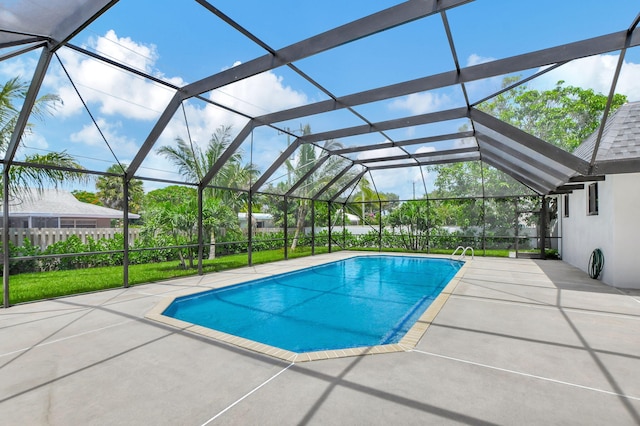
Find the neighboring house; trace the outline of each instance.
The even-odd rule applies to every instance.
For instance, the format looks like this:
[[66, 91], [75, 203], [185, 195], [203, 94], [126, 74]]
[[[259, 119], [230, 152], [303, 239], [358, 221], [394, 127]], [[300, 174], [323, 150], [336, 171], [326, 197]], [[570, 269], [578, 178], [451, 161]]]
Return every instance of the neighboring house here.
[[[274, 219], [272, 215], [268, 213], [252, 213], [252, 219], [255, 225], [255, 228], [260, 230], [268, 228], [274, 228]], [[238, 217], [241, 229], [247, 230], [247, 213], [242, 212], [238, 213]]]
[[[123, 211], [121, 211], [78, 201], [69, 191], [50, 189], [39, 191], [33, 189], [20, 196], [11, 197], [9, 203], [9, 228], [110, 228], [112, 219], [123, 219]], [[140, 215], [129, 213], [129, 219], [138, 219]]]
[[[638, 245], [640, 241], [640, 227], [638, 217], [640, 210], [640, 173], [607, 174], [604, 181], [586, 182], [584, 189], [560, 197], [560, 215], [562, 235], [561, 253], [563, 260], [587, 272], [591, 253], [596, 248], [600, 248], [604, 254], [605, 262], [601, 277], [603, 283], [622, 288], [640, 288], [640, 261], [638, 257]], [[640, 102], [626, 103], [608, 118], [597, 153], [597, 160], [628, 160], [632, 158], [640, 158]], [[595, 147], [596, 133], [585, 140], [573, 153], [589, 162]]]

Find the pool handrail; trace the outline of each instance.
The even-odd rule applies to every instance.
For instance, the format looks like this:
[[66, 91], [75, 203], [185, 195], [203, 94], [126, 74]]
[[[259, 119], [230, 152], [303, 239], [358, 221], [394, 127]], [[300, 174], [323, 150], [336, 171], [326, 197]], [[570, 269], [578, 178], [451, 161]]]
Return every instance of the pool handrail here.
[[471, 250], [472, 260], [473, 260], [475, 255], [474, 253], [474, 249], [470, 246], [465, 247], [463, 246], [458, 246], [454, 251], [451, 256], [451, 259], [453, 259], [458, 251], [458, 250], [462, 250], [461, 251], [460, 257], [457, 259], [460, 260], [465, 259], [467, 251]]

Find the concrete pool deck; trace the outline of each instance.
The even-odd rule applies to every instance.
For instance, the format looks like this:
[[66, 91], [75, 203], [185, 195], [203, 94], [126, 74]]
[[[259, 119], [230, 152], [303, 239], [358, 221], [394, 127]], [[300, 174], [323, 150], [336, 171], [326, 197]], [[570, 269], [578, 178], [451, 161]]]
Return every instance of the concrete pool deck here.
[[586, 274], [562, 262], [548, 260], [476, 258], [465, 269], [459, 283], [417, 345], [410, 351], [299, 363], [280, 360], [147, 319], [145, 315], [164, 298], [344, 258], [359, 253], [341, 252], [217, 273], [16, 306], [0, 311], [0, 416], [3, 425], [137, 424], [170, 425], [239, 424], [506, 424], [640, 424], [640, 292], [619, 291], [590, 279]]

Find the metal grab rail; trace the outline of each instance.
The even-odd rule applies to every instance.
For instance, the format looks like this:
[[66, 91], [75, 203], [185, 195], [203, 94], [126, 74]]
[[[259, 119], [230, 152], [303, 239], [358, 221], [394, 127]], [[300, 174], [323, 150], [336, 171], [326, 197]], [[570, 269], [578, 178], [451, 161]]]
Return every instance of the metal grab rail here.
[[451, 256], [451, 259], [453, 259], [458, 251], [458, 250], [462, 250], [460, 256], [457, 260], [461, 260], [465, 258], [467, 251], [471, 250], [472, 260], [473, 260], [475, 255], [474, 253], [474, 249], [470, 246], [465, 247], [461, 246], [458, 246], [454, 251]]

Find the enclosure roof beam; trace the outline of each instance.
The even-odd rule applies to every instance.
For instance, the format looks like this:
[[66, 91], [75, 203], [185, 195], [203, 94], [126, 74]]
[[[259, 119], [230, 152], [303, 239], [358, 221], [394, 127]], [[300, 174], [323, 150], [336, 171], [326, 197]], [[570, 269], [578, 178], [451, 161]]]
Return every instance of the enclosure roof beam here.
[[[550, 65], [557, 63], [619, 50], [625, 47], [627, 39], [627, 30], [537, 51], [463, 68], [459, 72], [455, 70], [369, 90], [303, 106], [293, 108], [256, 117], [256, 121], [263, 125], [295, 119], [368, 103], [380, 101], [425, 91], [437, 89], [463, 83], [514, 73]], [[629, 39], [629, 47], [640, 45], [640, 31], [636, 28]]]
[[65, 44], [86, 28], [118, 2], [118, 0], [111, 0], [95, 11], [96, 6], [99, 6], [100, 2], [90, 1], [82, 2], [78, 2], [81, 6], [73, 14], [67, 15], [57, 28], [52, 31], [51, 38], [56, 41], [52, 50], [56, 51]]
[[312, 197], [312, 200], [316, 200], [325, 192], [335, 183], [341, 178], [353, 167], [353, 163], [351, 163], [346, 167], [332, 179], [323, 187]]
[[146, 157], [153, 147], [158, 138], [159, 138], [181, 104], [182, 100], [182, 96], [178, 90], [174, 95], [161, 115], [156, 122], [150, 133], [132, 161], [130, 163], [127, 169], [127, 180], [131, 180]]
[[520, 144], [539, 153], [568, 168], [583, 173], [587, 173], [589, 168], [589, 163], [556, 146], [525, 132], [518, 128], [496, 118], [475, 108], [470, 108], [470, 117], [475, 121], [498, 133], [499, 133]]
[[364, 170], [359, 173], [351, 180], [338, 191], [335, 194], [329, 201], [334, 202], [345, 190], [353, 185], [361, 179], [362, 177], [368, 170], [365, 168]]
[[401, 168], [414, 167], [419, 167], [440, 164], [446, 164], [462, 162], [479, 160], [480, 158], [479, 152], [477, 150], [469, 155], [461, 156], [453, 156], [435, 161], [426, 161], [413, 164], [398, 164], [375, 166], [368, 167], [369, 171], [380, 170]]
[[329, 159], [330, 155], [325, 155], [320, 157], [314, 166], [310, 169], [287, 191], [286, 196], [291, 196], [310, 176], [314, 173]]
[[461, 148], [448, 150], [427, 152], [412, 154], [406, 154], [400, 155], [366, 159], [354, 160], [354, 163], [359, 164], [363, 164], [379, 162], [399, 160], [408, 159], [413, 159], [444, 156], [475, 152], [479, 151], [478, 147], [470, 147], [466, 148]]
[[13, 160], [16, 154], [18, 147], [28, 123], [29, 116], [37, 100], [38, 94], [50, 63], [53, 56], [53, 52], [49, 46], [45, 46], [42, 51], [22, 106], [5, 153], [3, 163], [8, 166]]
[[567, 179], [554, 179], [550, 176], [542, 173], [534, 167], [533, 167], [526, 161], [520, 160], [509, 156], [505, 156], [500, 150], [487, 145], [481, 152], [483, 154], [488, 154], [501, 161], [501, 164], [509, 167], [520, 175], [537, 182], [542, 186], [552, 189], [564, 183]]
[[549, 193], [554, 187], [544, 187], [537, 179], [528, 177], [529, 176], [522, 173], [522, 169], [518, 169], [511, 164], [507, 163], [502, 159], [489, 152], [482, 152], [482, 160], [493, 167], [505, 173], [513, 178], [541, 195]]
[[251, 188], [251, 192], [254, 192], [260, 188], [273, 174], [293, 153], [300, 146], [300, 142], [298, 138], [296, 138], [281, 154], [270, 166], [256, 181]]
[[186, 97], [191, 97], [261, 73], [323, 52], [342, 45], [425, 17], [469, 2], [472, 0], [410, 0], [370, 15], [285, 47], [272, 54], [268, 54], [192, 83], [183, 87]]
[[208, 185], [229, 159], [240, 147], [247, 137], [250, 135], [254, 128], [254, 123], [251, 119], [229, 145], [225, 151], [224, 151], [207, 172], [200, 183], [200, 187], [204, 187]]
[[[513, 147], [503, 143], [491, 137], [484, 134], [480, 131], [476, 131], [476, 137], [480, 143], [481, 142], [480, 146], [481, 152], [484, 144], [489, 145], [502, 152], [527, 163], [545, 173], [558, 179], [566, 180], [568, 176], [564, 173], [548, 164], [538, 160]], [[553, 159], [548, 159], [549, 163], [553, 162]]]
[[600, 175], [612, 174], [629, 173], [635, 173], [640, 171], [640, 158], [629, 158], [625, 159], [609, 160], [604, 160], [596, 162], [593, 168], [593, 173]]
[[479, 150], [475, 149], [461, 155], [459, 154], [454, 154], [443, 159], [438, 158], [437, 160], [427, 161], [420, 161], [418, 165], [422, 166], [436, 165], [439, 164], [452, 163], [470, 161], [475, 161], [480, 160], [480, 154]]
[[566, 184], [560, 186], [556, 188], [556, 191], [565, 191], [582, 190], [585, 188], [584, 184]]
[[359, 146], [333, 150], [329, 151], [333, 154], [342, 154], [355, 153], [374, 150], [396, 147], [400, 147], [421, 144], [435, 143], [435, 142], [473, 137], [474, 135], [474, 131], [467, 131], [463, 132], [413, 139], [400, 141], [380, 143], [381, 144]]
[[[30, 44], [25, 47], [7, 53], [0, 56], [0, 62], [16, 57], [34, 50], [39, 49], [46, 46], [47, 44], [46, 40], [37, 40], [40, 41], [33, 44]], [[0, 46], [0, 50], [4, 47]]]
[[[22, 46], [31, 45], [19, 51], [26, 50], [26, 51], [33, 50], [33, 45], [40, 47], [45, 44], [50, 40], [48, 38], [43, 36], [33, 35], [26, 39], [22, 39], [5, 42], [0, 43], [0, 49], [6, 49], [11, 48], [15, 46]], [[8, 58], [2, 57], [4, 59]]]
[[605, 175], [577, 175], [579, 176], [574, 176], [569, 179], [569, 182], [587, 182], [598, 181], [602, 181], [606, 180]]
[[464, 118], [468, 116], [466, 107], [412, 116], [374, 123], [371, 125], [362, 125], [314, 134], [302, 136], [301, 139], [303, 143], [308, 143], [334, 139], [370, 133], [413, 126], [462, 118]]
[[[363, 37], [369, 36], [394, 27], [470, 2], [472, 0], [411, 0], [327, 31], [263, 56], [241, 64], [182, 87], [167, 106], [158, 120], [127, 170], [129, 180], [134, 175], [142, 162], [164, 130], [175, 113], [180, 104], [184, 100], [247, 78], [305, 58], [339, 46]], [[203, 180], [203, 185], [207, 185], [217, 171], [208, 175], [207, 179]]]
[[546, 195], [559, 195], [572, 194], [573, 192], [573, 190], [556, 189], [556, 190], [551, 191]]

